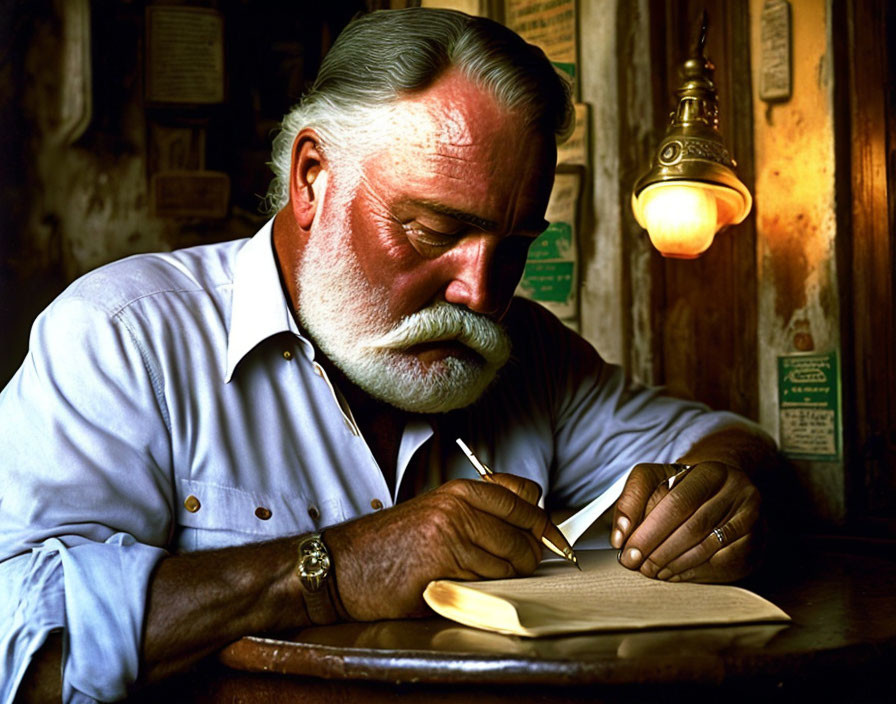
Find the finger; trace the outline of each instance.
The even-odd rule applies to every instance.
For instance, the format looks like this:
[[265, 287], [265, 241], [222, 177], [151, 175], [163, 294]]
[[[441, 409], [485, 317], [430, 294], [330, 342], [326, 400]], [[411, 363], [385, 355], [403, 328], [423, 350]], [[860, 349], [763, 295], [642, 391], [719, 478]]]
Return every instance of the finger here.
[[[521, 477], [504, 473], [488, 475], [489, 481], [503, 486], [530, 503], [537, 505], [541, 492], [541, 487], [534, 481]], [[567, 551], [571, 555], [573, 550], [567, 539], [551, 521], [547, 520], [544, 524], [543, 532], [541, 536], [542, 542], [547, 541], [549, 549], [553, 545], [562, 552]]]
[[503, 486], [529, 503], [537, 505], [542, 493], [542, 489], [540, 485], [529, 479], [506, 473], [498, 473], [487, 476], [490, 482]]
[[[719, 535], [724, 536], [724, 527], [715, 529], [695, 545], [674, 559], [666, 563], [661, 570], [656, 571], [655, 575], [658, 579], [665, 580], [699, 566], [706, 562], [717, 552], [724, 548], [726, 540], [723, 536], [720, 540]], [[644, 565], [640, 571], [644, 571]]]
[[467, 542], [475, 544], [492, 554], [508, 560], [522, 573], [530, 573], [540, 560], [542, 552], [540, 540], [549, 521], [545, 512], [536, 506], [527, 502], [506, 488], [495, 483], [467, 480], [452, 480], [433, 492], [449, 502], [443, 506], [441, 512], [448, 517], [457, 532], [460, 547]]
[[716, 553], [744, 537], [753, 533], [756, 526], [758, 515], [745, 508], [740, 510], [728, 520], [720, 523], [708, 532], [704, 538], [697, 541], [695, 545], [668, 562], [655, 576], [659, 579], [667, 579], [674, 575], [683, 573], [702, 564], [708, 560]]
[[[619, 562], [631, 569], [639, 569], [647, 556], [651, 555], [657, 547], [671, 536], [681, 526], [685, 527], [667, 547], [665, 553], [661, 552], [656, 556], [657, 561], [672, 559], [704, 537], [717, 523], [728, 509], [724, 501], [710, 502], [724, 483], [724, 472], [702, 467], [697, 468], [674, 487], [643, 520], [633, 532], [626, 543]], [[686, 525], [693, 515], [694, 521]]]
[[712, 554], [710, 558], [704, 562], [679, 574], [669, 577], [670, 582], [686, 581], [711, 583], [736, 581], [746, 576], [751, 571], [753, 556], [755, 552], [755, 538], [754, 534], [747, 534]]
[[649, 498], [644, 512], [644, 516], [648, 515], [663, 498], [689, 474], [693, 466], [680, 463], [669, 463], [661, 465], [664, 475]]
[[[664, 579], [701, 564], [711, 557], [718, 550], [744, 536], [752, 534], [756, 540], [761, 539], [762, 527], [759, 494], [752, 484], [739, 481], [738, 475], [729, 475], [729, 479], [719, 493], [704, 507], [697, 511], [691, 519], [655, 550], [649, 561], [667, 565], [656, 573], [657, 578]], [[653, 576], [646, 560], [641, 572]], [[680, 553], [676, 558], [665, 559], [676, 552]], [[691, 546], [684, 550], [679, 550], [682, 545]]]
[[[709, 548], [717, 548], [720, 544], [711, 531], [716, 527], [724, 523], [730, 515], [730, 508], [722, 501], [711, 500], [701, 506], [681, 525], [676, 528], [650, 552], [646, 555], [638, 570], [647, 577], [654, 577], [668, 568], [671, 563], [704, 544]], [[704, 554], [694, 555], [692, 560], [674, 572], [700, 563], [709, 557], [712, 551], [707, 550]], [[715, 541], [715, 546], [704, 539], [711, 535]]]
[[613, 530], [611, 534], [611, 544], [618, 549], [625, 544], [633, 528], [639, 524], [645, 514], [650, 497], [663, 477], [662, 465], [648, 464], [640, 464], [635, 466], [629, 475], [622, 492], [614, 507]]
[[469, 544], [463, 548], [462, 553], [456, 557], [457, 562], [456, 579], [470, 580], [489, 579], [507, 579], [520, 574], [511, 562], [488, 551], [474, 544]]
[[545, 525], [548, 521], [547, 514], [541, 509], [495, 481], [452, 480], [435, 491], [443, 491], [454, 495], [466, 502], [473, 508], [501, 519], [514, 526], [529, 531], [539, 540], [543, 533]]
[[622, 494], [617, 502], [614, 514], [614, 527], [610, 541], [615, 548], [622, 548], [631, 534], [632, 530], [643, 521], [671, 490], [667, 480], [680, 472], [684, 465], [674, 463], [670, 464], [643, 463], [635, 467], [629, 476]]
[[518, 528], [490, 514], [480, 512], [476, 517], [476, 524], [467, 529], [470, 545], [496, 558], [507, 562], [512, 567], [512, 574], [502, 576], [512, 576], [522, 574], [529, 574], [535, 569], [541, 558], [542, 551], [539, 543], [530, 531]]

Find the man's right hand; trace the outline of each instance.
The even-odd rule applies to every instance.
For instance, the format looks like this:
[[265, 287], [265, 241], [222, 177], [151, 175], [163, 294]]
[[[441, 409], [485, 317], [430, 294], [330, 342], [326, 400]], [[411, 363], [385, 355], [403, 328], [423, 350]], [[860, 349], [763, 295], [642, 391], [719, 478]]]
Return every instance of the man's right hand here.
[[383, 511], [326, 529], [325, 540], [332, 554], [337, 588], [344, 606], [351, 617], [361, 621], [426, 615], [422, 594], [429, 581], [440, 578], [459, 579], [503, 578], [532, 574], [542, 557], [542, 534], [553, 535], [546, 512], [536, 506], [541, 490], [534, 482], [507, 474], [494, 474], [487, 481], [453, 480], [432, 491]]
[[[505, 577], [532, 573], [541, 558], [541, 535], [557, 540], [557, 531], [536, 504], [541, 490], [535, 483], [507, 474], [496, 474], [487, 481], [456, 480], [396, 507], [326, 529], [324, 535], [333, 557], [337, 587], [349, 616], [362, 621], [427, 614], [421, 594], [430, 580], [438, 578], [471, 579]], [[297, 536], [261, 543], [163, 557], [151, 578], [142, 651], [141, 678], [144, 683], [154, 682], [184, 670], [205, 655], [245, 635], [285, 632], [308, 625], [296, 576]], [[42, 691], [61, 691], [61, 639], [52, 639], [37, 653], [28, 672], [27, 682], [40, 682], [42, 689], [23, 687], [22, 701], [43, 701]]]

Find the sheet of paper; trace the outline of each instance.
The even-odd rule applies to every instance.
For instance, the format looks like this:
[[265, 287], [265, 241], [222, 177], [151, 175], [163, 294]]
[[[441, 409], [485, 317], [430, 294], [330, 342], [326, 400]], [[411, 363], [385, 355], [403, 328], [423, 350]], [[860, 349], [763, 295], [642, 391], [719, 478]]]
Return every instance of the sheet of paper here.
[[526, 624], [526, 615], [538, 623], [545, 614], [563, 614], [563, 618], [576, 618], [587, 611], [589, 621], [596, 618], [606, 622], [625, 623], [632, 627], [642, 627], [660, 622], [674, 623], [699, 622], [718, 609], [722, 612], [712, 616], [714, 621], [737, 621], [753, 616], [758, 603], [769, 603], [752, 593], [735, 587], [681, 582], [670, 583], [647, 578], [618, 564], [614, 550], [582, 552], [582, 568], [591, 578], [583, 578], [577, 570], [555, 562], [548, 563], [537, 571], [534, 579], [518, 579], [471, 583], [467, 585], [508, 600], [520, 609], [521, 621]]
[[672, 583], [651, 579], [618, 565], [614, 550], [582, 551], [579, 557], [583, 573], [557, 561], [544, 563], [532, 578], [449, 583], [437, 591], [438, 582], [431, 584], [424, 596], [434, 610], [459, 622], [500, 632], [536, 636], [591, 630], [637, 629], [691, 625], [715, 625], [760, 621], [789, 621], [789, 616], [776, 606], [758, 595], [738, 587], [680, 582]]
[[581, 536], [606, 510], [612, 506], [621, 494], [628, 476], [628, 471], [615, 481], [608, 489], [577, 512], [557, 526], [571, 545], [575, 545], [575, 543]]

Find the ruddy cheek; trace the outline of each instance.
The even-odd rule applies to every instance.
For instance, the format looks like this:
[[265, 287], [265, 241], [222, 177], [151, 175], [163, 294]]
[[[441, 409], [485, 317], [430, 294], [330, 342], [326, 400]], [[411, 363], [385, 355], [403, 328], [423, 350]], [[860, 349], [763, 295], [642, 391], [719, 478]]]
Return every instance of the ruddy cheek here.
[[440, 292], [444, 289], [445, 275], [437, 263], [427, 262], [408, 270], [402, 271], [391, 279], [390, 297], [399, 316], [408, 315], [428, 306], [441, 298]]

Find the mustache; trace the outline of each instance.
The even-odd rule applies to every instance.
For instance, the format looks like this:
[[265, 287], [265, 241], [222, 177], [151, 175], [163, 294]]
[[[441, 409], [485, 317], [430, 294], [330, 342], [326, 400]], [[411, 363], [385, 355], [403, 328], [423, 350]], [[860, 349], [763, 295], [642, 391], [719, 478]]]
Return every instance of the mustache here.
[[370, 348], [386, 350], [403, 350], [418, 344], [455, 340], [471, 348], [491, 364], [503, 364], [510, 356], [510, 338], [502, 326], [487, 317], [456, 305], [444, 302], [438, 302], [424, 309], [405, 317], [389, 332], [365, 345]]

